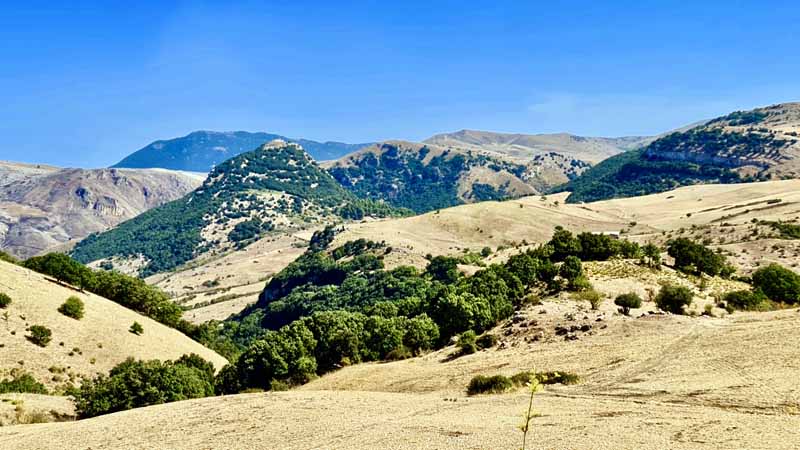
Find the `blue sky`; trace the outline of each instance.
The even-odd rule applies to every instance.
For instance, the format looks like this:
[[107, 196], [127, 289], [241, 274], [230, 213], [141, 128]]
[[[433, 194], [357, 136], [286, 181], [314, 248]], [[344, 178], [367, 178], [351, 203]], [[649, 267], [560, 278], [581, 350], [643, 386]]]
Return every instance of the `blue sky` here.
[[530, 133], [568, 131], [576, 134], [613, 136], [657, 133], [734, 110], [800, 99], [800, 63], [799, 2], [711, 1], [462, 2], [429, 0], [396, 2], [260, 2], [228, 4], [221, 2], [62, 2], [2, 2], [0, 9], [0, 135], [4, 136], [0, 159], [89, 167], [107, 166], [154, 140], [179, 136], [198, 129], [266, 131], [310, 139], [358, 142], [395, 138], [419, 140], [436, 133], [465, 128]]

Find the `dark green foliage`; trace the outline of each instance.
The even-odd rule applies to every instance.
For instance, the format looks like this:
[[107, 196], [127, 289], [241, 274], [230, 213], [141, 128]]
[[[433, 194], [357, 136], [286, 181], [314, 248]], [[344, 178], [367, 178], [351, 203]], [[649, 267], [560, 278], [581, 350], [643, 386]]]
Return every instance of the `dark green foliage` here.
[[310, 240], [308, 251], [312, 253], [326, 250], [333, 241], [336, 234], [336, 230], [334, 226], [330, 225], [326, 225], [323, 229], [314, 232]]
[[144, 330], [141, 324], [137, 322], [132, 322], [134, 323], [130, 326], [129, 330], [132, 334], [139, 335], [143, 334]]
[[200, 362], [198, 357], [194, 355], [174, 362], [168, 361], [138, 361], [130, 358], [114, 367], [107, 376], [101, 375], [93, 379], [85, 380], [79, 389], [74, 393], [76, 410], [80, 417], [85, 418], [140, 407], [214, 395], [213, 386], [210, 381], [207, 365]]
[[614, 303], [621, 308], [623, 315], [629, 315], [631, 309], [640, 308], [642, 303], [642, 299], [638, 294], [631, 292], [632, 293], [621, 294], [616, 297]]
[[8, 295], [4, 293], [0, 292], [0, 309], [3, 309], [8, 307], [12, 302], [12, 300], [9, 295]]
[[18, 372], [16, 369], [12, 371], [12, 378], [0, 380], [0, 394], [11, 393], [19, 393], [48, 394], [46, 387], [41, 383], [37, 381], [33, 376], [27, 373]]
[[728, 265], [726, 259], [722, 254], [714, 252], [713, 250], [691, 240], [686, 238], [678, 238], [668, 242], [667, 253], [675, 259], [675, 267], [683, 272], [695, 274], [701, 274], [729, 276], [733, 271], [732, 267]]
[[476, 340], [476, 344], [478, 348], [482, 350], [487, 349], [493, 347], [497, 344], [498, 340], [497, 336], [493, 335], [494, 334], [485, 333]]
[[671, 285], [664, 285], [660, 290], [655, 299], [655, 304], [659, 309], [676, 314], [683, 314], [684, 310], [683, 308], [691, 304], [693, 297], [691, 290], [683, 286]]
[[41, 347], [46, 347], [52, 339], [52, 333], [50, 329], [42, 325], [32, 325], [28, 330], [30, 334], [27, 338], [29, 341]]
[[661, 249], [654, 244], [648, 243], [641, 248], [641, 263], [649, 267], [658, 269], [661, 265], [662, 261], [661, 253]]
[[336, 214], [345, 219], [356, 220], [360, 220], [366, 217], [403, 217], [415, 214], [411, 209], [393, 206], [381, 200], [361, 199], [352, 200], [343, 206], [336, 209]]
[[331, 255], [336, 261], [346, 257], [357, 256], [361, 255], [369, 251], [379, 249], [385, 247], [385, 243], [380, 243], [368, 240], [362, 238], [354, 241], [349, 241], [332, 251]]
[[[374, 152], [365, 152], [354, 159], [352, 164], [345, 166], [336, 166], [329, 171], [336, 180], [360, 198], [382, 201], [397, 207], [406, 208], [419, 213], [453, 206], [463, 203], [458, 192], [458, 183], [463, 174], [473, 166], [487, 166], [499, 171], [504, 169], [521, 176], [525, 167], [489, 158], [483, 155], [478, 156], [445, 153], [425, 160], [430, 150], [424, 147], [418, 151], [406, 151], [391, 143], [382, 143], [378, 157]], [[473, 184], [471, 194], [473, 200], [497, 200], [507, 198], [505, 190], [482, 184]]]
[[83, 301], [79, 298], [75, 296], [70, 296], [57, 310], [64, 315], [72, 318], [78, 320], [82, 318], [84, 314], [84, 305]]
[[488, 376], [479, 375], [472, 378], [469, 383], [467, 389], [467, 395], [490, 394], [495, 394], [507, 392], [513, 388], [513, 382], [508, 377], [501, 375]]
[[759, 290], [771, 300], [790, 304], [794, 304], [800, 302], [800, 275], [789, 269], [773, 263], [754, 272], [752, 276], [754, 290], [755, 289]]
[[567, 281], [568, 290], [581, 290], [580, 287], [585, 287], [581, 281], [584, 276], [581, 260], [575, 256], [569, 256], [564, 259], [564, 261], [559, 269], [559, 275]]
[[760, 290], [753, 291], [747, 290], [741, 290], [739, 291], [735, 291], [729, 292], [724, 295], [723, 299], [727, 305], [735, 309], [751, 311], [752, 310], [759, 310], [761, 305], [768, 299]]
[[749, 125], [759, 123], [768, 117], [767, 113], [759, 111], [736, 111], [732, 113], [712, 120], [708, 123], [711, 124], [721, 122], [728, 122], [729, 125], [736, 126]]
[[476, 352], [478, 349], [476, 341], [476, 333], [472, 330], [468, 330], [459, 335], [458, 342], [459, 353], [462, 355], [472, 354]]
[[304, 200], [332, 210], [356, 199], [313, 161], [299, 147], [287, 145], [279, 148], [259, 149], [241, 154], [216, 166], [200, 188], [180, 199], [150, 210], [105, 233], [91, 235], [74, 248], [72, 255], [82, 263], [114, 256], [135, 257], [142, 255], [149, 261], [139, 272], [143, 276], [172, 269], [186, 262], [209, 249], [202, 244], [201, 230], [211, 222], [224, 223], [235, 218], [246, 217], [245, 225], [236, 225], [230, 236], [232, 240], [243, 244], [272, 227], [269, 223], [260, 224], [258, 217], [270, 207], [252, 192], [265, 191], [279, 191], [291, 196], [292, 201], [283, 205], [281, 211], [288, 214], [301, 214]]
[[425, 272], [435, 280], [447, 284], [455, 283], [460, 278], [460, 273], [457, 266], [458, 262], [458, 259], [445, 256], [436, 256], [430, 260], [425, 270]]
[[266, 223], [258, 219], [252, 219], [237, 223], [228, 235], [229, 240], [233, 242], [239, 242], [248, 241], [258, 237], [262, 232], [271, 230], [273, 228], [272, 224], [268, 222]]
[[562, 261], [567, 257], [571, 255], [579, 255], [582, 251], [581, 242], [569, 231], [559, 226], [557, 226], [552, 238], [548, 244], [552, 249], [552, 261]]
[[142, 280], [115, 272], [95, 271], [62, 254], [51, 253], [43, 256], [30, 258], [24, 262], [24, 266], [30, 269], [53, 277], [61, 281], [75, 285], [147, 316], [166, 325], [176, 328], [183, 326], [181, 318], [182, 312], [179, 306], [170, 301], [167, 295], [158, 289], [148, 285]]

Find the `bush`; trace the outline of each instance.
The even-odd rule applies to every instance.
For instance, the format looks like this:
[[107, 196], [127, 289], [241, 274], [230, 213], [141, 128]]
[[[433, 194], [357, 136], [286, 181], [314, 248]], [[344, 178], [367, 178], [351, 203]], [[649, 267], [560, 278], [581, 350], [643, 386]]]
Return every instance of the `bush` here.
[[32, 375], [25, 373], [20, 373], [12, 371], [12, 378], [0, 380], [0, 394], [13, 392], [15, 393], [49, 394], [45, 386], [34, 379]]
[[679, 270], [685, 272], [699, 275], [703, 273], [713, 276], [719, 275], [724, 276], [729, 276], [733, 271], [732, 267], [728, 265], [724, 256], [701, 244], [696, 243], [686, 238], [678, 238], [669, 242], [667, 251], [669, 255], [675, 259], [675, 267]]
[[574, 299], [580, 301], [585, 301], [589, 302], [592, 310], [597, 310], [601, 304], [603, 300], [603, 296], [600, 292], [590, 288], [590, 289], [574, 293], [573, 296]]
[[476, 340], [477, 347], [482, 350], [493, 347], [497, 344], [498, 338], [494, 334], [485, 333]]
[[764, 294], [771, 300], [790, 304], [794, 304], [800, 301], [800, 275], [777, 264], [773, 263], [754, 272], [752, 277], [754, 289], [760, 290]]
[[614, 303], [621, 308], [623, 315], [629, 315], [631, 309], [640, 308], [642, 303], [642, 299], [634, 292], [618, 295], [615, 299]]
[[389, 361], [395, 361], [407, 359], [413, 357], [413, 354], [409, 348], [405, 346], [402, 346], [387, 353], [385, 359]]
[[6, 294], [0, 292], [0, 308], [6, 308], [10, 305], [12, 301], [10, 297]]
[[78, 320], [82, 318], [84, 314], [84, 305], [83, 301], [79, 298], [75, 296], [70, 296], [57, 310], [64, 315], [72, 318]]
[[742, 310], [758, 310], [761, 305], [768, 299], [760, 290], [753, 291], [747, 290], [741, 290], [726, 293], [723, 298], [723, 299], [727, 305], [735, 309]]
[[568, 287], [571, 290], [578, 290], [579, 284], [576, 284], [576, 281], [583, 277], [583, 270], [581, 260], [575, 256], [567, 256], [559, 269], [559, 275], [567, 281]]
[[562, 384], [567, 385], [579, 383], [579, 379], [578, 375], [571, 372], [558, 371], [540, 372], [536, 373], [528, 371], [524, 372], [520, 372], [512, 376], [511, 379], [512, 383], [517, 386], [523, 386], [531, 382], [534, 378], [541, 384]]
[[129, 358], [112, 369], [108, 376], [102, 375], [84, 382], [74, 395], [76, 411], [80, 417], [85, 418], [133, 408], [213, 395], [213, 387], [209, 381], [206, 369], [199, 367], [195, 360], [200, 357], [193, 357], [176, 361], [139, 361]]
[[52, 333], [50, 329], [44, 326], [40, 325], [32, 325], [29, 330], [31, 334], [26, 338], [31, 342], [41, 347], [46, 347], [52, 339]]
[[512, 380], [507, 377], [502, 375], [495, 375], [490, 377], [479, 375], [472, 378], [468, 385], [467, 390], [467, 395], [469, 395], [503, 393], [511, 389], [513, 386]]
[[683, 308], [691, 304], [693, 297], [692, 291], [685, 287], [672, 285], [665, 285], [660, 290], [655, 299], [656, 306], [660, 309], [675, 314], [683, 314]]
[[140, 335], [144, 332], [142, 325], [137, 322], [133, 322], [133, 323], [129, 329], [129, 333], [130, 332], [136, 335]]
[[458, 346], [462, 355], [465, 355], [475, 353], [478, 349], [476, 341], [476, 334], [473, 330], [468, 330], [460, 335], [458, 341]]

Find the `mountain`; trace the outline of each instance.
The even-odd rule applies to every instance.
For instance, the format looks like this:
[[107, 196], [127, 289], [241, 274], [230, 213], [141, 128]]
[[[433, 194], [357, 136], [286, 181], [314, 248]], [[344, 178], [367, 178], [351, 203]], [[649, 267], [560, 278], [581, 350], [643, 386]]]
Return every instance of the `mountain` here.
[[387, 141], [364, 148], [337, 161], [325, 164], [329, 171], [340, 183], [359, 197], [388, 203], [395, 206], [422, 212], [461, 204], [487, 200], [498, 200], [536, 194], [573, 178], [589, 167], [587, 163], [556, 153], [541, 153], [525, 158], [513, 158], [493, 152], [402, 141]]
[[360, 201], [340, 185], [309, 156], [299, 144], [276, 140], [230, 159], [216, 166], [199, 188], [180, 199], [153, 209], [107, 232], [90, 236], [75, 246], [72, 256], [84, 263], [104, 259], [115, 259], [106, 263], [132, 265], [143, 276], [172, 269], [208, 252], [215, 254], [234, 248], [242, 248], [269, 232], [297, 230], [339, 215], [348, 216], [373, 212], [392, 214], [391, 210], [381, 205]]
[[585, 137], [564, 133], [528, 135], [524, 134], [515, 134], [470, 130], [462, 130], [454, 133], [439, 134], [425, 140], [425, 143], [448, 147], [455, 147], [476, 150], [496, 154], [502, 157], [529, 159], [537, 155], [555, 152], [571, 158], [594, 164], [619, 153], [636, 148], [650, 142], [654, 138], [637, 136], [613, 138], [595, 137]]
[[662, 192], [680, 186], [702, 183], [728, 183], [759, 180], [797, 178], [800, 174], [800, 139], [800, 103], [787, 103], [746, 111], [738, 111], [709, 121], [685, 131], [674, 132], [659, 138], [642, 148], [609, 158], [557, 190], [570, 190], [569, 202], [591, 201], [619, 197], [626, 197]]
[[196, 131], [183, 137], [167, 140], [160, 140], [152, 143], [128, 156], [112, 167], [119, 168], [160, 168], [201, 172], [208, 172], [219, 163], [271, 141], [278, 139], [299, 143], [315, 160], [329, 160], [336, 159], [370, 144], [348, 144], [337, 142], [320, 142], [304, 139], [292, 139], [269, 133], [253, 133], [241, 131], [231, 132]]
[[[185, 354], [194, 353], [213, 363], [218, 370], [226, 363], [225, 359], [178, 331], [102, 297], [61, 284], [51, 278], [19, 266], [0, 261], [0, 291], [11, 297], [11, 303], [4, 308], [4, 332], [0, 373], [3, 378], [11, 372], [21, 370], [31, 375], [50, 389], [61, 391], [71, 383], [80, 383], [80, 378], [108, 372], [114, 366], [129, 357], [141, 359], [176, 359]], [[79, 319], [74, 319], [58, 311], [67, 298], [75, 296], [84, 303], [84, 315]], [[36, 345], [27, 338], [33, 325], [43, 326], [51, 330], [51, 341], [44, 346]], [[134, 322], [140, 323], [145, 331], [140, 336], [132, 333], [128, 330]]]
[[99, 169], [71, 169], [7, 162], [0, 162], [0, 249], [21, 257], [28, 257], [99, 231], [106, 230], [151, 208], [180, 197], [198, 186], [203, 179], [195, 174], [161, 170]]

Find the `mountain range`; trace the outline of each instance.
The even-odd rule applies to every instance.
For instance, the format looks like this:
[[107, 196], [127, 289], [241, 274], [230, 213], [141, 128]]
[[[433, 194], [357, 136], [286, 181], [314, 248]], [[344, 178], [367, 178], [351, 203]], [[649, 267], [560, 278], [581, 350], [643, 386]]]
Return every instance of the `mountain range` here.
[[253, 149], [263, 144], [277, 139], [300, 144], [315, 159], [319, 161], [336, 159], [370, 144], [349, 144], [338, 142], [321, 142], [305, 139], [291, 139], [280, 135], [260, 132], [254, 133], [242, 131], [229, 132], [195, 131], [185, 136], [173, 139], [156, 141], [126, 157], [112, 167], [117, 168], [157, 168], [201, 172], [209, 172], [217, 165], [226, 160]]

